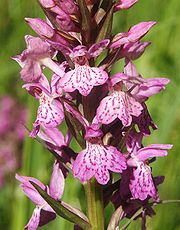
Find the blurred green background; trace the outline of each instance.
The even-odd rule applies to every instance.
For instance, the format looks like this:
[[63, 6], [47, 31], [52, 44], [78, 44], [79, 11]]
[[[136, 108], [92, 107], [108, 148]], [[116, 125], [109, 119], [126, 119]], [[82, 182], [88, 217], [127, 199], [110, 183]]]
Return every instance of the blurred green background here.
[[[159, 159], [153, 164], [153, 175], [165, 175], [165, 182], [159, 188], [160, 197], [163, 199], [180, 199], [180, 158], [179, 154], [180, 144], [180, 107], [180, 39], [180, 4], [179, 0], [153, 0], [149, 1], [145, 0], [139, 0], [138, 4], [128, 11], [118, 12], [114, 18], [113, 33], [123, 31], [127, 31], [130, 26], [142, 21], [153, 20], [159, 22], [149, 33], [144, 39], [152, 42], [142, 57], [135, 61], [138, 71], [145, 77], [167, 77], [171, 79], [171, 83], [167, 86], [166, 90], [151, 98], [147, 103], [151, 114], [155, 122], [159, 127], [158, 131], [154, 131], [150, 137], [146, 138], [145, 144], [156, 143], [172, 143], [174, 146], [167, 157]], [[17, 97], [19, 102], [23, 103], [29, 107], [29, 121], [27, 126], [31, 128], [31, 121], [35, 118], [37, 105], [34, 99], [30, 96], [21, 88], [22, 82], [19, 77], [20, 68], [15, 62], [10, 59], [11, 56], [21, 53], [25, 46], [24, 39], [24, 35], [29, 34], [34, 34], [24, 21], [24, 17], [39, 17], [44, 18], [42, 11], [35, 0], [28, 1], [22, 0], [0, 0], [0, 7], [0, 95], [7, 94]], [[34, 207], [19, 189], [18, 184], [14, 179], [14, 174], [9, 179], [10, 183], [0, 190], [0, 229], [19, 230], [27, 223]], [[40, 144], [29, 138], [27, 133], [25, 140], [24, 147], [22, 174], [36, 177], [48, 184], [49, 173], [51, 172], [51, 166], [54, 158], [40, 146]], [[157, 229], [174, 230], [180, 230], [180, 204], [173, 203], [154, 207], [157, 214], [153, 219], [148, 219], [148, 229], [159, 230]], [[79, 185], [77, 181], [72, 185], [72, 180], [69, 176], [66, 186], [65, 192], [63, 199], [71, 203], [76, 206], [80, 206], [78, 198], [83, 196], [80, 191]], [[72, 225], [64, 221], [59, 217], [54, 221], [42, 229], [72, 229]], [[140, 224], [138, 220], [137, 222], [131, 225], [128, 229], [140, 229]], [[118, 66], [117, 64], [114, 71], [118, 71]]]

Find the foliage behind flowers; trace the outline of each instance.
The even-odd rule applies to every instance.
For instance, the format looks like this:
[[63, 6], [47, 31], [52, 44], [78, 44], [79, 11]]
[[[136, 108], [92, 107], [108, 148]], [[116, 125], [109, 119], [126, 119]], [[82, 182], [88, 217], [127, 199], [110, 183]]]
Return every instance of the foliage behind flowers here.
[[17, 101], [13, 98], [9, 96], [1, 96], [0, 99], [0, 187], [3, 188], [3, 187], [8, 180], [6, 180], [6, 176], [8, 176], [11, 172], [11, 174], [16, 171], [15, 170], [21, 166], [22, 150], [22, 142], [24, 138], [25, 133], [25, 129], [24, 125], [27, 119], [27, 113], [26, 109], [21, 106], [17, 106]]
[[[159, 202], [156, 185], [160, 182], [153, 181], [148, 159], [157, 156], [165, 156], [171, 145], [154, 144], [146, 147], [142, 146], [142, 135], [150, 135], [149, 126], [156, 129], [145, 104], [148, 97], [159, 92], [169, 81], [164, 78], [156, 78], [145, 80], [138, 74], [132, 61], [140, 56], [149, 43], [140, 42], [141, 37], [145, 35], [154, 23], [150, 22], [144, 22], [134, 26], [127, 32], [110, 37], [111, 6], [105, 6], [104, 16], [98, 14], [98, 8], [96, 4], [91, 9], [91, 16], [85, 4], [80, 6], [80, 14], [82, 18], [78, 21], [80, 17], [76, 7], [76, 28], [62, 10], [61, 6], [54, 6], [54, 2], [50, 2], [51, 7], [43, 6], [55, 29], [38, 19], [34, 25], [32, 19], [26, 19], [33, 29], [41, 36], [42, 40], [27, 36], [26, 40], [28, 47], [20, 56], [14, 57], [22, 66], [21, 76], [23, 80], [29, 82], [23, 86], [40, 101], [37, 118], [31, 133], [32, 138], [37, 135], [45, 141], [48, 148], [56, 154], [57, 161], [54, 167], [53, 175], [61, 174], [61, 171], [57, 170], [57, 165], [63, 162], [61, 167], [72, 168], [74, 176], [79, 178], [82, 183], [94, 176], [100, 184], [108, 184], [108, 189], [103, 191], [106, 203], [113, 198], [112, 194], [118, 189], [112, 176], [112, 172], [122, 173], [121, 179], [116, 182], [120, 183], [119, 200], [122, 199], [122, 190], [124, 176], [129, 185], [123, 203], [118, 204], [123, 207], [123, 211], [116, 220], [117, 223], [121, 218], [130, 216], [126, 211], [127, 206], [138, 199], [148, 202], [150, 197]], [[33, 200], [39, 211], [35, 212], [27, 226], [35, 228], [40, 225], [44, 203], [40, 203]], [[119, 59], [125, 60], [124, 71], [110, 77], [111, 67]], [[102, 206], [102, 194], [101, 187], [92, 180], [87, 182], [87, 198], [90, 190], [95, 187]], [[73, 135], [83, 150], [77, 155], [68, 147]], [[56, 128], [62, 121], [65, 117], [69, 130], [65, 139]], [[51, 69], [54, 73], [50, 86], [41, 70], [46, 66]], [[104, 49], [108, 49], [107, 55], [98, 67], [93, 63]], [[97, 218], [89, 213], [90, 225], [97, 225], [101, 230], [103, 223], [103, 216], [102, 223], [95, 223]], [[29, 182], [35, 179], [22, 180], [23, 177], [17, 176], [24, 188], [29, 187]], [[140, 206], [144, 207], [143, 214], [143, 222], [149, 213], [146, 208], [147, 204], [143, 202]], [[63, 15], [68, 26], [62, 31], [64, 27], [59, 19]], [[71, 220], [82, 226], [83, 222], [82, 213], [78, 212], [82, 219], [75, 222], [73, 215]], [[114, 9], [125, 9], [131, 6], [122, 6], [120, 2]], [[71, 32], [81, 32], [82, 37], [78, 37]], [[57, 54], [59, 64], [51, 59]], [[32, 195], [25, 189], [25, 193], [32, 199]], [[107, 198], [105, 191], [112, 191]], [[96, 207], [100, 214], [103, 207]], [[36, 31], [45, 29], [47, 25], [46, 35], [43, 31]], [[52, 198], [57, 199], [53, 194], [48, 192]], [[35, 193], [40, 192], [37, 186]], [[55, 188], [58, 194], [60, 188]], [[91, 207], [90, 201], [88, 207], [89, 211]], [[113, 219], [109, 227], [113, 229], [112, 225]], [[67, 62], [62, 63], [65, 57]], [[48, 215], [55, 212], [49, 211]], [[53, 49], [59, 52], [53, 53]], [[92, 29], [94, 33], [91, 38]], [[94, 27], [92, 21], [96, 23]]]

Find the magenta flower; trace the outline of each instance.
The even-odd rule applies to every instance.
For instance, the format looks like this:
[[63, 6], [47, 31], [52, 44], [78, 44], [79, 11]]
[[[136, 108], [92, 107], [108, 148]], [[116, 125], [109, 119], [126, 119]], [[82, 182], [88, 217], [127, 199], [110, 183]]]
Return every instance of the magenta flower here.
[[65, 48], [60, 47], [61, 50], [64, 49], [63, 52], [70, 56], [75, 65], [75, 69], [67, 72], [59, 82], [59, 86], [63, 88], [66, 92], [72, 92], [76, 90], [77, 89], [83, 96], [87, 96], [91, 91], [94, 86], [98, 86], [103, 84], [107, 81], [108, 77], [108, 74], [101, 68], [94, 67], [90, 67], [89, 64], [88, 59], [93, 58], [91, 57], [96, 57], [107, 47], [109, 43], [109, 39], [107, 39], [91, 46], [87, 52], [87, 47], [80, 45], [76, 47], [72, 50]]
[[128, 32], [124, 33], [120, 33], [114, 36], [114, 37], [110, 46], [110, 48], [118, 48], [127, 43], [131, 43], [139, 41], [150, 29], [152, 26], [156, 24], [156, 22], [150, 21], [148, 22], [142, 22], [130, 28]]
[[109, 170], [113, 172], [117, 172], [121, 173], [122, 171], [126, 169], [126, 159], [115, 147], [111, 146], [104, 145], [101, 139], [103, 133], [99, 128], [99, 124], [93, 122], [97, 120], [95, 118], [90, 126], [87, 120], [72, 108], [68, 105], [66, 105], [66, 109], [74, 116], [79, 119], [84, 126], [86, 132], [85, 136], [86, 142], [86, 149], [82, 150], [77, 156], [73, 164], [72, 170], [73, 172], [73, 176], [79, 178], [82, 183], [90, 179], [94, 176], [100, 184], [107, 184], [110, 178]]
[[30, 135], [30, 136], [35, 137], [39, 131], [40, 127], [41, 124], [43, 126], [41, 127], [52, 128], [56, 127], [63, 121], [64, 117], [64, 112], [63, 107], [61, 103], [57, 98], [60, 97], [60, 96], [57, 91], [56, 85], [58, 80], [56, 75], [54, 75], [54, 77], [51, 82], [51, 87], [49, 84], [47, 80], [43, 75], [41, 78], [41, 83], [29, 83], [24, 85], [23, 87], [27, 89], [30, 94], [31, 94], [39, 100], [40, 104], [37, 114], [37, 118], [34, 124], [33, 125], [34, 127]]
[[[111, 91], [110, 95], [105, 97], [100, 103], [99, 107], [97, 109], [96, 114], [96, 118], [100, 123], [104, 124], [108, 124], [112, 122], [117, 118], [121, 120], [124, 126], [129, 126], [132, 122], [132, 118], [139, 125], [141, 130], [149, 136], [149, 125], [156, 129], [156, 127], [153, 123], [148, 111], [146, 111], [146, 107], [143, 102], [153, 95], [161, 91], [169, 83], [169, 79], [165, 78], [156, 78], [144, 79], [138, 74], [134, 65], [131, 61], [128, 60], [124, 69], [124, 73], [117, 73], [111, 77], [109, 84], [110, 91]], [[126, 93], [121, 90], [123, 87], [127, 89]]]
[[126, 162], [125, 158], [115, 147], [111, 146], [105, 146], [101, 143], [97, 143], [95, 144], [88, 142], [86, 142], [87, 145], [85, 150], [81, 151], [78, 155], [76, 159], [73, 164], [73, 173], [74, 177], [78, 177], [82, 183], [90, 179], [94, 176], [100, 184], [107, 184], [110, 178], [110, 175], [108, 171], [109, 170], [113, 172], [121, 173], [122, 171], [126, 169]]
[[54, 19], [58, 25], [61, 30], [68, 32], [79, 32], [80, 30], [74, 22], [73, 19], [75, 17], [70, 17], [72, 16], [79, 15], [79, 9], [75, 2], [70, 0], [62, 1], [48, 1], [39, 0], [39, 1], [42, 6]]
[[158, 93], [165, 88], [165, 86], [169, 83], [169, 79], [165, 78], [153, 78], [145, 79], [137, 73], [136, 69], [133, 63], [129, 60], [127, 60], [124, 70], [124, 73], [118, 73], [112, 76], [111, 79], [111, 84], [114, 85], [118, 83], [124, 84], [124, 85], [128, 90], [134, 99], [140, 103], [143, 109], [140, 115], [139, 116], [135, 116], [133, 117], [133, 121], [137, 124], [141, 132], [145, 135], [150, 135], [150, 131], [149, 127], [151, 126], [154, 130], [158, 128], [157, 127], [152, 120], [152, 119], [144, 102], [151, 96]]
[[59, 14], [56, 16], [56, 20], [61, 29], [67, 32], [80, 32], [80, 28], [78, 28], [74, 22], [72, 20], [70, 16], [71, 15], [69, 15], [62, 10], [60, 9], [58, 9], [57, 13]]
[[76, 4], [74, 0], [68, 0], [64, 1], [64, 0], [59, 1], [53, 0], [39, 0], [39, 1], [43, 8], [50, 9], [52, 10], [55, 6], [58, 8], [60, 8], [65, 12], [70, 15], [75, 15], [79, 14], [79, 8], [77, 4]]
[[116, 11], [124, 9], [128, 9], [134, 5], [138, 0], [118, 0], [118, 1], [115, 6], [114, 10]]
[[149, 158], [158, 157], [156, 156], [162, 157], [167, 155], [167, 150], [172, 148], [172, 145], [168, 144], [153, 144], [143, 148], [141, 148], [140, 144], [142, 139], [142, 135], [137, 135], [133, 137], [132, 138], [131, 143], [127, 143], [128, 145], [127, 144], [128, 151], [131, 151], [130, 155], [131, 157], [127, 162], [130, 167], [133, 167], [132, 177], [131, 178], [129, 186], [131, 193], [134, 199], [137, 199], [144, 200], [149, 196], [153, 198], [154, 200], [158, 201], [159, 198], [156, 189], [152, 176], [150, 167], [148, 164], [148, 160]]
[[49, 24], [43, 20], [39, 18], [25, 18], [26, 21], [29, 25], [41, 38], [46, 39], [46, 41], [51, 40], [55, 42], [58, 42], [64, 45], [69, 45], [69, 43]]
[[[166, 85], [169, 84], [170, 80], [166, 78], [149, 78], [145, 79], [137, 73], [136, 69], [134, 65], [131, 61], [128, 60], [124, 69], [124, 73], [128, 76], [125, 80], [124, 82], [126, 86], [131, 92], [131, 93], [135, 99], [136, 98], [139, 102], [143, 102], [146, 100], [151, 96], [158, 93], [165, 88]], [[119, 82], [122, 75], [122, 73], [117, 73], [111, 78], [114, 78], [114, 81], [118, 82], [118, 76], [119, 78]]]
[[137, 59], [138, 58], [143, 54], [145, 50], [151, 43], [149, 42], [144, 42], [136, 41], [138, 42], [128, 43], [124, 44], [120, 52], [119, 58], [123, 58], [125, 57], [131, 60]]
[[52, 61], [51, 57], [53, 56], [54, 52], [51, 48], [49, 44], [41, 39], [40, 38], [27, 35], [26, 37], [25, 35], [25, 40], [27, 45], [27, 49], [22, 52], [22, 54], [14, 57], [12, 58], [15, 60], [19, 63], [22, 68], [21, 73], [21, 78], [26, 82], [32, 82], [40, 78], [42, 73], [42, 66], [45, 66], [49, 68], [55, 73], [61, 77], [62, 77], [64, 73], [54, 61]]
[[114, 90], [110, 95], [106, 97], [101, 101], [96, 113], [96, 117], [99, 122], [104, 124], [108, 124], [112, 122], [117, 118], [121, 120], [123, 125], [125, 126], [129, 126], [131, 124], [132, 120], [132, 116], [134, 116], [138, 117], [143, 109], [143, 108], [139, 102], [134, 99], [131, 95], [126, 92], [125, 92], [118, 90]]
[[[129, 183], [130, 179], [132, 176], [132, 168], [128, 168], [127, 170], [123, 171], [122, 176], [120, 182], [120, 186], [118, 190], [113, 194], [112, 198], [112, 202], [116, 209], [117, 208], [120, 206], [122, 206], [124, 212], [124, 216], [127, 218], [131, 218], [141, 207], [143, 207], [145, 211], [145, 216], [149, 216], [151, 217], [156, 214], [155, 213], [152, 206], [150, 204], [152, 203], [150, 195], [146, 200], [132, 199], [131, 193], [129, 189]], [[164, 182], [164, 177], [162, 176], [158, 176], [153, 178], [153, 179], [156, 189], [158, 185], [159, 185]], [[140, 216], [139, 214], [138, 218], [142, 218], [141, 214]]]
[[46, 191], [47, 191], [48, 195], [49, 195], [56, 200], [59, 200], [62, 196], [64, 189], [64, 177], [59, 165], [59, 163], [55, 163], [53, 169], [53, 171], [50, 182], [50, 187], [46, 186], [38, 180], [34, 178], [30, 177], [22, 176], [16, 174], [16, 179], [20, 181], [21, 183], [20, 187], [21, 186], [26, 196], [29, 197], [36, 206], [36, 207], [33, 212], [32, 216], [28, 223], [25, 227], [25, 229], [30, 230], [36, 230], [37, 228], [46, 224], [50, 221], [54, 219], [55, 219], [56, 215], [55, 212], [50, 206], [41, 196], [38, 192], [33, 186], [30, 182], [34, 182], [36, 184], [42, 189]]

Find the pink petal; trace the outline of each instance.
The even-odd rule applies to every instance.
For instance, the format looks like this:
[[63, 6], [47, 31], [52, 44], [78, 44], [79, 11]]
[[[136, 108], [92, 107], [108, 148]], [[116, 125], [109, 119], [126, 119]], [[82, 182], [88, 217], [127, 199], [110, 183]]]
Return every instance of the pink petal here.
[[100, 42], [93, 45], [89, 48], [88, 52], [91, 57], [96, 57], [100, 55], [105, 48], [106, 50], [106, 48], [109, 44], [110, 40], [108, 39], [104, 39], [106, 40], [103, 40]]
[[123, 171], [122, 170], [126, 169], [126, 163], [125, 159], [119, 151], [114, 147], [104, 146], [101, 144], [92, 144], [88, 142], [87, 143], [87, 148], [79, 153], [73, 165], [73, 173], [74, 177], [78, 177], [82, 183], [87, 180], [88, 180], [94, 176], [100, 184], [106, 184], [109, 180], [110, 176], [108, 170], [121, 173]]
[[108, 78], [108, 74], [103, 70], [99, 68], [94, 67], [90, 67], [87, 65], [82, 65], [84, 66], [79, 66], [73, 70], [66, 73], [63, 78], [59, 81], [59, 86], [63, 88], [66, 92], [72, 92], [76, 90], [77, 89], [83, 96], [87, 96], [90, 92], [92, 90], [93, 86], [96, 86], [104, 84], [107, 80]]
[[130, 28], [128, 32], [124, 33], [120, 33], [116, 35], [113, 39], [112, 44], [111, 43], [110, 48], [117, 48], [124, 44], [129, 43], [133, 43], [138, 41], [149, 31], [152, 26], [156, 24], [156, 22], [150, 21], [148, 22], [142, 22], [137, 24]]
[[129, 76], [131, 76], [138, 77], [139, 75], [137, 71], [135, 66], [132, 61], [128, 60], [126, 63], [124, 70], [124, 73]]
[[145, 79], [147, 80], [143, 83], [139, 85], [140, 86], [135, 88], [131, 93], [137, 97], [135, 98], [137, 98], [142, 101], [146, 100], [149, 97], [160, 92], [161, 90], [165, 88], [165, 87], [170, 81], [169, 79], [165, 78], [151, 78], [149, 79]]
[[157, 157], [162, 157], [167, 155], [168, 154], [167, 150], [172, 148], [173, 145], [167, 144], [154, 144], [150, 145], [139, 150], [137, 153], [136, 157], [137, 157], [139, 161], [144, 161], [148, 159], [148, 158]]
[[147, 47], [148, 46], [152, 43], [148, 42], [140, 42], [138, 41], [134, 43], [128, 43], [124, 45], [121, 52], [122, 52], [122, 57], [127, 57], [129, 59], [134, 60], [140, 57], [144, 52]]
[[16, 174], [15, 178], [23, 184], [24, 184], [32, 188], [34, 188], [30, 182], [31, 181], [37, 184], [41, 189], [45, 190], [45, 185], [37, 179], [32, 177], [24, 176], [23, 176]]
[[123, 125], [125, 126], [129, 126], [131, 124], [132, 120], [132, 119], [131, 115], [138, 116], [141, 114], [141, 110], [143, 109], [140, 103], [135, 100], [135, 99], [124, 92], [120, 91], [114, 91], [111, 95], [106, 97], [101, 101], [100, 105], [97, 110], [97, 120], [102, 123], [104, 124], [108, 124], [115, 120], [117, 117], [121, 120]]
[[91, 71], [90, 73], [93, 81], [93, 85], [96, 86], [104, 84], [107, 80], [108, 79], [108, 75], [103, 69], [94, 67], [91, 67]]
[[55, 6], [55, 2], [52, 0], [39, 0], [40, 4], [45, 8], [50, 8]]
[[65, 0], [67, 1], [60, 1], [58, 2], [59, 6], [63, 9], [63, 11], [70, 15], [74, 14], [76, 14], [74, 15], [79, 14], [79, 8], [75, 1], [69, 0]]
[[62, 105], [58, 100], [50, 98], [45, 94], [43, 94], [40, 99], [40, 105], [38, 109], [37, 121], [36, 119], [35, 124], [36, 125], [37, 125], [41, 124], [46, 127], [52, 128], [57, 126], [61, 123], [64, 118], [63, 106]]
[[16, 175], [16, 179], [20, 181], [21, 183], [21, 187], [22, 187], [24, 192], [33, 202], [34, 203], [37, 205], [42, 205], [44, 202], [44, 200], [34, 187], [30, 182], [32, 181], [33, 182], [38, 185], [41, 189], [45, 190], [45, 185], [35, 178], [23, 176], [21, 176], [17, 174]]
[[138, 0], [119, 0], [118, 3], [116, 3], [114, 10], [116, 11], [124, 9], [128, 9], [135, 4]]
[[37, 61], [33, 61], [32, 59], [27, 59], [27, 62], [26, 60], [25, 64], [20, 73], [21, 75], [21, 79], [26, 82], [34, 82], [32, 81], [36, 80], [41, 77], [42, 71], [40, 65]]
[[44, 127], [44, 133], [41, 132], [41, 138], [44, 140], [54, 144], [60, 147], [63, 145], [65, 145], [65, 142], [64, 137], [61, 131], [56, 128], [48, 128]]
[[32, 59], [36, 58], [36, 60], [42, 59], [46, 57], [51, 57], [51, 56], [53, 53], [49, 44], [40, 38], [38, 37], [34, 37], [26, 34], [25, 39], [27, 46], [26, 55], [32, 58]]
[[119, 105], [114, 95], [111, 95], [106, 97], [101, 101], [96, 113], [96, 117], [98, 121], [103, 123], [104, 124], [108, 124], [115, 120], [117, 118], [118, 114]]
[[38, 228], [40, 220], [40, 216], [41, 208], [37, 207], [34, 209], [32, 216], [31, 217], [31, 218], [28, 223], [25, 227], [24, 229], [27, 230], [36, 230]]
[[95, 172], [93, 166], [95, 163], [93, 162], [93, 158], [95, 158], [94, 153], [93, 151], [91, 154], [91, 160], [88, 151], [89, 150], [88, 148], [82, 151], [77, 155], [76, 159], [73, 164], [73, 176], [79, 178], [81, 182], [82, 183], [87, 180], [88, 180], [94, 176]]
[[52, 27], [46, 22], [39, 18], [25, 18], [25, 20], [36, 33], [41, 36], [47, 38], [51, 38], [53, 37], [55, 32], [54, 31]]
[[108, 169], [114, 172], [123, 173], [121, 172], [127, 168], [126, 164], [126, 160], [124, 156], [114, 147], [113, 146], [109, 146], [105, 148], [109, 149], [108, 150], [108, 154], [107, 156], [108, 162], [106, 163], [110, 163], [108, 165]]
[[155, 200], [159, 199], [158, 198], [157, 192], [151, 175], [151, 170], [149, 166], [144, 164], [145, 163], [142, 163], [138, 165], [138, 168], [133, 171], [133, 175], [134, 179], [131, 180], [130, 183], [129, 187], [131, 191], [133, 198], [136, 199], [144, 200], [149, 196], [153, 198]]
[[128, 32], [128, 37], [129, 41], [134, 42], [136, 42], [138, 40], [147, 33], [150, 29], [150, 28], [156, 24], [156, 22], [152, 21], [148, 21], [150, 22], [142, 22], [136, 25], [133, 26], [133, 28], [132, 26]]
[[35, 188], [32, 188], [22, 184], [23, 185], [20, 185], [23, 190], [24, 193], [34, 204], [39, 205], [43, 205], [45, 201], [37, 191]]
[[87, 55], [87, 47], [83, 45], [79, 45], [74, 48], [73, 49], [72, 54], [70, 56], [71, 58], [82, 57]]
[[64, 180], [64, 176], [60, 168], [59, 163], [55, 163], [53, 167], [53, 171], [50, 182], [50, 196], [55, 199], [57, 200], [61, 198], [63, 194], [64, 190], [64, 184], [65, 186]]
[[131, 115], [138, 117], [141, 113], [143, 109], [142, 105], [131, 96], [126, 94], [126, 98], [128, 106], [128, 110]]
[[56, 16], [56, 21], [63, 31], [64, 30], [66, 32], [79, 32], [80, 30], [78, 26], [76, 26], [76, 25], [71, 18], [69, 14], [65, 13], [62, 9], [62, 12]]
[[107, 184], [108, 180], [109, 182], [110, 176], [110, 175], [108, 171], [106, 166], [105, 165], [101, 165], [103, 166], [97, 168], [95, 174], [95, 176], [99, 184], [103, 184], [103, 185]]

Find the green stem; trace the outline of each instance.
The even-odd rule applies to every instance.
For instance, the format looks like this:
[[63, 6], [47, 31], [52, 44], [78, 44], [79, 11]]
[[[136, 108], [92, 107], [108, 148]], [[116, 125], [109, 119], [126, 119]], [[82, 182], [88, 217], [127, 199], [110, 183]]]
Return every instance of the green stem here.
[[85, 186], [86, 195], [87, 203], [87, 214], [92, 228], [90, 229], [95, 230], [104, 230], [104, 209], [102, 193], [102, 186], [100, 186], [94, 178], [90, 180], [89, 180]]

